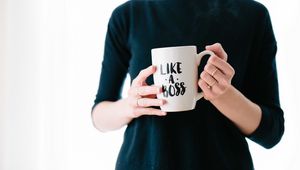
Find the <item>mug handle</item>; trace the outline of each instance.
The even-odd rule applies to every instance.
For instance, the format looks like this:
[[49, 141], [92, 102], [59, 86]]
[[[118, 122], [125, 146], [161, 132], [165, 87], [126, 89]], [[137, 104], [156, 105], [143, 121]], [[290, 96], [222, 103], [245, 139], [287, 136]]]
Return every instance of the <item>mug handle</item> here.
[[[206, 50], [204, 51], [203, 51], [200, 53], [196, 55], [196, 61], [197, 67], [199, 67], [201, 60], [203, 57], [203, 56], [208, 55], [212, 56], [215, 55], [212, 51]], [[196, 97], [196, 101], [197, 101], [203, 97], [203, 92], [199, 92], [201, 93], [197, 93]]]

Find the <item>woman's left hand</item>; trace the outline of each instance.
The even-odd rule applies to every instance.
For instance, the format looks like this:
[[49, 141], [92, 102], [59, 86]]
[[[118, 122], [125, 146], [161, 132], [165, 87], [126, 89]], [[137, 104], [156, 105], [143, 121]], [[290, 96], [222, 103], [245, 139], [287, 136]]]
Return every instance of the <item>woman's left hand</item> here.
[[206, 46], [206, 50], [209, 50], [215, 53], [215, 55], [209, 58], [207, 63], [204, 68], [204, 71], [200, 74], [200, 78], [198, 82], [199, 87], [201, 88], [204, 94], [204, 98], [207, 100], [211, 101], [216, 99], [225, 94], [228, 90], [228, 89], [232, 87], [231, 82], [232, 79], [235, 73], [235, 71], [231, 65], [227, 62], [227, 58], [228, 58], [227, 54], [219, 42], [209, 46]]

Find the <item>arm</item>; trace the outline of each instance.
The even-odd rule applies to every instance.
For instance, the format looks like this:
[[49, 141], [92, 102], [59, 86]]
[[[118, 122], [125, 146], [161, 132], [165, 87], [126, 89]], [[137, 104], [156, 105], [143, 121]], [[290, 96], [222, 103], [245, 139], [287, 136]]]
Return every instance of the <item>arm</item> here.
[[129, 90], [127, 98], [123, 99], [113, 102], [108, 101], [104, 101], [96, 105], [92, 112], [92, 119], [95, 127], [99, 130], [103, 132], [114, 130], [118, 129], [126, 125], [133, 119], [139, 117], [143, 115], [151, 115], [164, 116], [167, 114], [159, 109], [149, 108], [152, 106], [159, 106], [164, 105], [165, 101], [159, 99], [155, 99], [155, 95], [161, 93], [162, 89], [159, 87], [153, 86], [149, 86], [145, 83], [146, 79], [156, 71], [156, 68], [153, 66], [151, 66], [141, 71], [137, 78], [133, 80], [131, 88]]
[[146, 69], [141, 71], [139, 75], [132, 81], [132, 85], [129, 90], [127, 98], [121, 99], [120, 95], [124, 80], [128, 71], [129, 63], [131, 57], [130, 50], [128, 46], [128, 22], [126, 17], [127, 9], [126, 4], [124, 4], [115, 9], [110, 19], [106, 36], [104, 52], [104, 57], [102, 62], [101, 75], [98, 90], [92, 111], [92, 120], [95, 127], [102, 132], [118, 129], [129, 123], [133, 119], [142, 115], [165, 115], [165, 113], [157, 109], [151, 108], [149, 106], [160, 106], [165, 102], [154, 98], [155, 94], [162, 92], [160, 88], [152, 86], [148, 86], [145, 82], [148, 76], [152, 75], [156, 70], [156, 68], [151, 66]]
[[115, 102], [105, 101], [103, 101], [96, 105], [92, 112], [92, 120], [94, 125], [99, 131], [104, 132], [111, 130], [119, 129], [120, 128], [127, 124], [131, 121], [131, 118], [122, 111], [127, 109], [121, 109], [119, 108], [124, 108], [127, 106], [124, 99], [121, 99]]
[[227, 58], [227, 55], [219, 43], [206, 48], [215, 52], [217, 56], [213, 56], [209, 59], [204, 71], [202, 73], [199, 81], [199, 85], [203, 91], [206, 99], [210, 101], [218, 110], [235, 124], [241, 131], [244, 134], [252, 140], [265, 147], [266, 148], [270, 148], [279, 142], [284, 130], [284, 122], [283, 113], [280, 107], [279, 102], [278, 88], [277, 79], [275, 59], [276, 48], [264, 48], [262, 53], [260, 59], [264, 58], [264, 61], [255, 62], [256, 64], [255, 70], [247, 75], [247, 81], [244, 88], [243, 94], [231, 85], [231, 80], [234, 74], [233, 68], [226, 62]]
[[258, 104], [262, 111], [261, 121], [257, 129], [251, 134], [246, 137], [266, 148], [270, 148], [276, 145], [280, 140], [283, 135], [284, 131], [284, 114], [282, 109], [281, 109], [279, 97], [279, 89], [278, 82], [275, 56], [277, 51], [277, 43], [274, 34], [272, 26], [270, 17], [267, 9], [264, 9], [264, 14], [261, 18], [263, 27], [257, 37], [258, 37], [255, 45], [256, 50], [251, 54], [252, 56], [251, 60], [249, 60], [249, 66], [246, 73], [247, 77], [241, 90], [246, 97]]
[[261, 110], [259, 106], [248, 99], [240, 92], [236, 88], [231, 85], [231, 80], [234, 75], [234, 70], [227, 62], [227, 55], [220, 44], [218, 43], [208, 47], [205, 49], [213, 51], [217, 55], [210, 57], [203, 71], [200, 76], [199, 85], [203, 91], [205, 99], [209, 100], [216, 108], [236, 125], [241, 131], [244, 135], [249, 135], [255, 131], [258, 126], [260, 122], [261, 116]]
[[261, 118], [262, 112], [259, 106], [251, 101], [242, 94], [242, 93], [232, 86], [229, 86], [228, 90], [223, 95], [216, 99], [211, 101], [212, 104], [222, 113], [233, 122], [240, 129], [243, 134], [248, 135], [252, 134], [255, 131], [259, 125]]

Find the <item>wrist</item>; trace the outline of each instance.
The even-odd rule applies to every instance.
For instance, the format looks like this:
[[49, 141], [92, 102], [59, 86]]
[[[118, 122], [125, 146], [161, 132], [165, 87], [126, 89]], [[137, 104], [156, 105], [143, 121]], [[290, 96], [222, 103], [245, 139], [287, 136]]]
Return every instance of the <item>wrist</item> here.
[[128, 97], [127, 98], [123, 98], [118, 101], [117, 102], [116, 106], [114, 107], [118, 108], [122, 108], [118, 114], [120, 114], [119, 116], [124, 120], [129, 123], [134, 117], [133, 113], [132, 115], [133, 109], [131, 105], [130, 101]]
[[238, 94], [238, 92], [236, 88], [230, 84], [225, 91], [225, 92], [217, 97], [210, 100], [208, 100], [212, 103], [218, 103], [222, 102], [222, 103], [230, 98], [230, 97]]

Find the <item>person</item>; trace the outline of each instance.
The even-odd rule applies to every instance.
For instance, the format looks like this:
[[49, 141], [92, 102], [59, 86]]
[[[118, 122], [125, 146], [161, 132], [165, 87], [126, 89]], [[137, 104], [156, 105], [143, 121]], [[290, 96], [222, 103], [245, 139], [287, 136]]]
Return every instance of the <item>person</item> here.
[[[246, 137], [266, 148], [271, 148], [279, 142], [284, 132], [284, 121], [283, 112], [280, 106], [275, 58], [277, 46], [268, 10], [260, 3], [250, 0], [132, 0], [124, 3], [114, 10], [109, 21], [105, 44], [105, 48], [99, 87], [92, 110], [92, 119], [95, 127], [102, 132], [112, 131], [127, 125], [123, 141], [116, 164], [117, 170], [218, 170], [247, 170], [254, 169], [253, 163], [246, 139]], [[199, 88], [204, 92], [204, 99], [199, 100], [194, 110], [179, 112], [163, 112], [158, 108], [166, 102], [156, 98], [157, 94], [162, 93], [162, 88], [153, 85], [153, 79], [152, 74], [156, 72], [156, 67], [151, 65], [151, 49], [161, 47], [182, 46], [184, 45], [196, 45], [198, 52], [205, 50], [212, 50], [216, 55], [209, 57], [199, 74]], [[122, 85], [128, 72], [131, 79], [131, 85], [128, 91], [128, 97], [121, 98]]]

